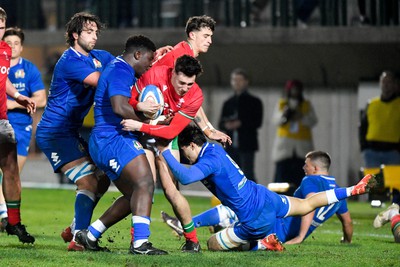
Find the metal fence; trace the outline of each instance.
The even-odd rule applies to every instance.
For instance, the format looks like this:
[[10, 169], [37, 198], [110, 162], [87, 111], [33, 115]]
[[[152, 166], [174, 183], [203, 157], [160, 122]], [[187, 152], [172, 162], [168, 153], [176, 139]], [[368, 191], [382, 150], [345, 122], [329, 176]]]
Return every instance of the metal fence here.
[[399, 26], [399, 0], [366, 0], [362, 1], [350, 0], [120, 0], [116, 1], [104, 0], [0, 0], [0, 5], [8, 12], [8, 25], [12, 26], [16, 25], [25, 29], [40, 29], [49, 28], [51, 23], [53, 28], [62, 29], [71, 16], [75, 13], [81, 11], [87, 11], [97, 14], [110, 28], [141, 27], [157, 28], [166, 27], [183, 27], [188, 17], [195, 15], [208, 14], [216, 19], [219, 26], [234, 27], [249, 27], [261, 25], [256, 18], [256, 8], [260, 1], [268, 11], [268, 20], [262, 24], [274, 27], [295, 27], [309, 12], [319, 11], [317, 26], [349, 26], [348, 17], [349, 6], [353, 7], [359, 3], [363, 3], [364, 14], [367, 18], [367, 23], [372, 26]]

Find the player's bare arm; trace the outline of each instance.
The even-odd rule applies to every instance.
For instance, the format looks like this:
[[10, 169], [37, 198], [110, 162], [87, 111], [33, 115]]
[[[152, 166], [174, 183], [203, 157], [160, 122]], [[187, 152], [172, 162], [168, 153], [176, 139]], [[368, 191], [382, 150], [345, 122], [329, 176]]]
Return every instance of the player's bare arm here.
[[16, 102], [27, 109], [28, 113], [32, 114], [32, 113], [36, 112], [36, 102], [31, 99], [25, 96], [20, 94], [12, 84], [10, 80], [7, 77], [6, 86], [6, 94], [14, 98]]
[[194, 121], [203, 132], [209, 139], [214, 140], [219, 142], [223, 145], [225, 146], [227, 144], [231, 145], [232, 141], [230, 137], [226, 134], [214, 128], [210, 122], [209, 121], [202, 107], [200, 107], [200, 108], [196, 114]]
[[156, 103], [155, 102], [150, 100], [147, 100], [143, 102], [139, 102], [136, 107], [138, 111], [149, 114], [149, 118], [150, 117], [154, 114], [160, 109], [161, 105]]
[[98, 81], [100, 76], [100, 72], [96, 71], [90, 74], [84, 79], [83, 83], [87, 85], [89, 85], [93, 87], [97, 87]]
[[121, 125], [123, 126], [123, 130], [128, 131], [139, 131], [143, 124], [143, 123], [137, 120], [131, 119], [125, 119], [121, 121]]
[[342, 214], [337, 214], [337, 216], [341, 222], [342, 226], [343, 234], [343, 236], [340, 242], [343, 243], [351, 243], [352, 239], [353, 231], [353, 225], [352, 220], [350, 214], [350, 212], [346, 212]]
[[129, 98], [124, 96], [118, 95], [116, 95], [110, 98], [112, 106], [114, 112], [123, 118], [126, 118], [136, 120], [140, 120], [140, 119], [137, 115], [132, 107], [128, 102]]
[[157, 61], [162, 58], [165, 54], [173, 50], [173, 47], [169, 45], [167, 45], [162, 47], [161, 47], [156, 50], [154, 57], [153, 63]]

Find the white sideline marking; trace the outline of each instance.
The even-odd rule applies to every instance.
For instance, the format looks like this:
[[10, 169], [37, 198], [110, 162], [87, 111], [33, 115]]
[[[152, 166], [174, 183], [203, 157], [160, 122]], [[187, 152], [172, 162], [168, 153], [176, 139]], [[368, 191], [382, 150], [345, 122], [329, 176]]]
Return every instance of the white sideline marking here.
[[[76, 185], [72, 184], [47, 183], [27, 182], [22, 182], [22, 187], [25, 188], [49, 189], [63, 189], [76, 190]], [[186, 196], [207, 197], [211, 197], [212, 195], [210, 192], [206, 191], [186, 190], [182, 190], [181, 193]], [[111, 185], [108, 190], [112, 192], [118, 192], [118, 190], [115, 186]], [[162, 190], [160, 189], [156, 189], [155, 193], [162, 192]]]
[[[353, 233], [353, 236], [357, 236], [372, 237], [388, 238], [393, 239], [393, 235], [383, 234], [371, 233], [367, 233], [361, 232], [363, 233], [357, 232], [359, 233]], [[318, 229], [318, 233], [329, 234], [341, 234], [344, 232], [337, 230], [339, 231], [327, 230], [322, 230]]]

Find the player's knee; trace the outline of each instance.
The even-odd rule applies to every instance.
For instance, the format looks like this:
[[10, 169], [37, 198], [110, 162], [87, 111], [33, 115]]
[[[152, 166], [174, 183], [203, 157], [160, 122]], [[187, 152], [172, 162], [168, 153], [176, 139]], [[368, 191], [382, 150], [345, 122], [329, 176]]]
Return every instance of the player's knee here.
[[[97, 180], [94, 174], [95, 167], [92, 163], [88, 161], [85, 161], [65, 171], [65, 174], [68, 179], [75, 183], [80, 187], [87, 189], [91, 188], [97, 185]], [[97, 190], [90, 190], [94, 192]]]
[[98, 182], [98, 187], [97, 185], [98, 190], [97, 194], [99, 198], [100, 197], [107, 191], [111, 183], [110, 180], [106, 174], [98, 168], [96, 166], [95, 174], [97, 178]]
[[139, 178], [136, 182], [135, 180], [134, 187], [136, 189], [145, 189], [152, 193], [153, 193], [154, 189], [154, 182], [151, 176], [147, 176], [140, 179]]
[[235, 250], [240, 246], [246, 242], [235, 235], [233, 227], [229, 227], [224, 229], [217, 233], [211, 236], [207, 243], [209, 250], [215, 251], [224, 250]]
[[222, 249], [218, 243], [217, 238], [216, 240], [216, 236], [215, 234], [213, 235], [208, 239], [207, 244], [208, 250], [213, 251], [217, 251], [222, 250]]
[[96, 199], [95, 193], [92, 192], [88, 190], [78, 190], [77, 193], [77, 195], [84, 195], [91, 199], [94, 203]]

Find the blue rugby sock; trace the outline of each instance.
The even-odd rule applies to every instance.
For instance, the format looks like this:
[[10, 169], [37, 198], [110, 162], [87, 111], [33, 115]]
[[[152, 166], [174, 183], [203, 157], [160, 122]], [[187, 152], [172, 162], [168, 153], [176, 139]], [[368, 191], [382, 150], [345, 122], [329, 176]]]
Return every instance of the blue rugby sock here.
[[150, 235], [150, 217], [144, 216], [132, 216], [133, 239], [133, 244], [135, 248], [141, 246], [144, 242], [148, 241], [148, 239]]
[[210, 226], [218, 225], [220, 222], [220, 218], [217, 207], [214, 207], [200, 214], [193, 217], [193, 221], [195, 225], [195, 227]]
[[75, 231], [78, 231], [83, 229], [87, 229], [90, 224], [91, 219], [94, 207], [94, 200], [89, 196], [91, 192], [84, 190], [79, 190], [76, 196], [75, 205]]

